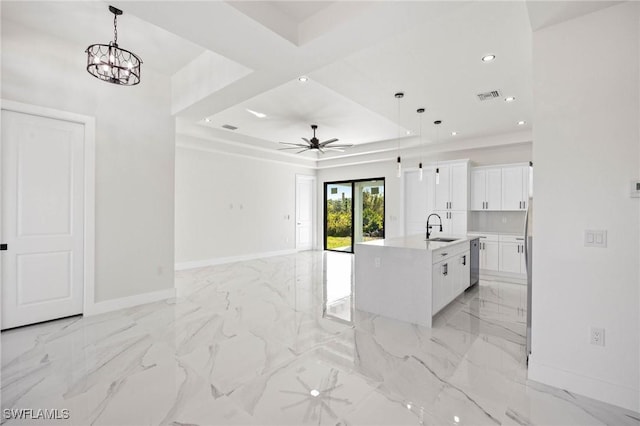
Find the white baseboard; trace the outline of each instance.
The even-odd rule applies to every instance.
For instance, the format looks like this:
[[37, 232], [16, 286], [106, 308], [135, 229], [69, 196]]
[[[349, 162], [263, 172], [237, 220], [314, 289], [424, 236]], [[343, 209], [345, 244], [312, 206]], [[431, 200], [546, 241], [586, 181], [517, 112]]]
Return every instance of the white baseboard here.
[[172, 298], [176, 296], [176, 288], [170, 288], [168, 289], [125, 297], [98, 302], [85, 306], [83, 315], [87, 316], [96, 315], [117, 310], [144, 304], [151, 303]]
[[614, 405], [636, 412], [640, 412], [640, 390], [627, 387], [608, 382], [535, 362], [532, 355], [530, 356], [528, 366], [528, 379], [578, 394]]
[[278, 256], [283, 255], [288, 255], [297, 253], [300, 250], [294, 249], [284, 250], [258, 253], [236, 256], [215, 258], [195, 261], [181, 262], [175, 264], [175, 270], [177, 271], [197, 268], [243, 261], [251, 260], [261, 258]]

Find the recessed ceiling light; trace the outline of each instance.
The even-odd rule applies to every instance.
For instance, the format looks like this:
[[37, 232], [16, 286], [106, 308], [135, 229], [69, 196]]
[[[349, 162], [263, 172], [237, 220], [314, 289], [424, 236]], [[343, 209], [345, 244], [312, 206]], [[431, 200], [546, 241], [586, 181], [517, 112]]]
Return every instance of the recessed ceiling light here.
[[483, 62], [489, 62], [493, 61], [496, 57], [495, 55], [491, 54], [487, 55], [485, 55], [482, 59]]
[[507, 102], [511, 102], [515, 101], [516, 98], [512, 96], [508, 96], [510, 97], [506, 97], [505, 100]]
[[303, 83], [308, 81], [308, 77], [306, 76], [301, 76], [297, 79], [301, 82], [303, 82]]
[[320, 394], [319, 390], [313, 389], [310, 391], [310, 395], [314, 397], [318, 397]]
[[526, 123], [526, 121], [522, 120], [520, 122], [519, 120], [517, 124], [520, 125], [525, 125]]
[[209, 118], [205, 118], [205, 122], [209, 123], [210, 121], [211, 123], [211, 119]]
[[454, 416], [454, 421], [455, 423], [459, 423], [460, 421], [459, 417], [458, 416]]
[[409, 135], [412, 133], [411, 130], [406, 130], [406, 134]]
[[252, 110], [247, 108], [246, 111], [250, 113], [259, 118], [265, 118], [266, 116], [266, 114]]
[[457, 132], [456, 131], [452, 131], [451, 134], [452, 136], [456, 136], [457, 134]]

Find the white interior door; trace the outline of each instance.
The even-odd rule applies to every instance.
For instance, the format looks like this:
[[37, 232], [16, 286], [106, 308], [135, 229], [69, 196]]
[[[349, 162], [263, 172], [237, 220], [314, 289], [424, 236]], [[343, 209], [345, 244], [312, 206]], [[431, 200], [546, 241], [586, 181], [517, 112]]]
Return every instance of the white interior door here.
[[315, 178], [311, 176], [296, 176], [296, 249], [301, 250], [307, 250], [313, 248], [313, 214]]
[[84, 162], [84, 125], [72, 122], [2, 110], [2, 209], [2, 243], [7, 244], [7, 250], [2, 252], [2, 329], [9, 328], [82, 313], [83, 302]]

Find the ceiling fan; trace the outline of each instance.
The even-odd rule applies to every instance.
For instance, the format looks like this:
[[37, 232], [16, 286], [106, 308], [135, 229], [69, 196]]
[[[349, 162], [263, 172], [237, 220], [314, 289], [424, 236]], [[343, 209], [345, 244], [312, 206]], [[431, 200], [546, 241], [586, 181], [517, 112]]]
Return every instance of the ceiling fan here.
[[286, 145], [290, 145], [290, 146], [278, 149], [281, 150], [286, 150], [295, 149], [300, 150], [296, 153], [301, 153], [310, 150], [317, 150], [323, 153], [327, 150], [331, 151], [335, 151], [344, 152], [343, 148], [347, 148], [353, 146], [352, 144], [328, 145], [338, 141], [337, 138], [330, 139], [321, 143], [315, 134], [318, 126], [312, 123], [311, 127], [313, 130], [313, 136], [310, 140], [306, 138], [302, 137], [302, 139], [307, 143], [292, 143], [280, 142], [280, 144]]

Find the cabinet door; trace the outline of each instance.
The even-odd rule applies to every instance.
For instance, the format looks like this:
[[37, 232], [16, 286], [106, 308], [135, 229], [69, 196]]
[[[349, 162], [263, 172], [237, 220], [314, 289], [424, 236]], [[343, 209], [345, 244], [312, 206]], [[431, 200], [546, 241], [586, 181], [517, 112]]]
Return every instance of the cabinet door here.
[[486, 172], [486, 210], [502, 210], [502, 171], [499, 167], [495, 169], [487, 169]]
[[521, 166], [502, 167], [502, 210], [523, 210], [522, 201], [525, 200], [523, 193], [523, 167]]
[[523, 209], [526, 210], [529, 198], [530, 193], [529, 189], [531, 176], [530, 175], [530, 168], [528, 167], [523, 167], [522, 174], [523, 172], [523, 191], [522, 189], [523, 197]]
[[455, 164], [450, 166], [450, 203], [449, 210], [466, 211], [468, 208], [468, 183], [469, 179], [468, 174], [468, 165], [466, 164]]
[[446, 304], [445, 300], [447, 291], [446, 287], [447, 281], [446, 281], [448, 273], [448, 266], [446, 261], [444, 261], [433, 264], [432, 281], [432, 313], [436, 313]]
[[487, 174], [486, 170], [473, 170], [471, 173], [471, 192], [470, 196], [471, 202], [471, 206], [470, 210], [474, 210], [476, 211], [485, 209], [486, 195], [487, 188], [486, 183], [486, 178]]
[[405, 235], [409, 235], [424, 232], [426, 223], [426, 219], [429, 212], [427, 202], [427, 181], [423, 176], [423, 181], [419, 181], [419, 176], [417, 171], [407, 171], [404, 175], [404, 215]]
[[521, 256], [520, 249], [521, 245], [518, 243], [504, 242], [499, 243], [500, 263], [500, 272], [521, 273]]
[[469, 287], [470, 283], [470, 251], [467, 251], [457, 256], [455, 279], [455, 291], [453, 296], [454, 298], [461, 294], [465, 289]]
[[467, 211], [449, 211], [448, 227], [450, 231], [448, 235], [461, 236], [467, 234]]
[[439, 184], [434, 184], [435, 190], [435, 210], [449, 210], [448, 203], [451, 201], [450, 196], [450, 166], [439, 166]]
[[481, 269], [496, 271], [500, 271], [499, 262], [500, 256], [499, 252], [499, 248], [500, 244], [496, 241], [483, 241], [484, 266], [481, 265]]

